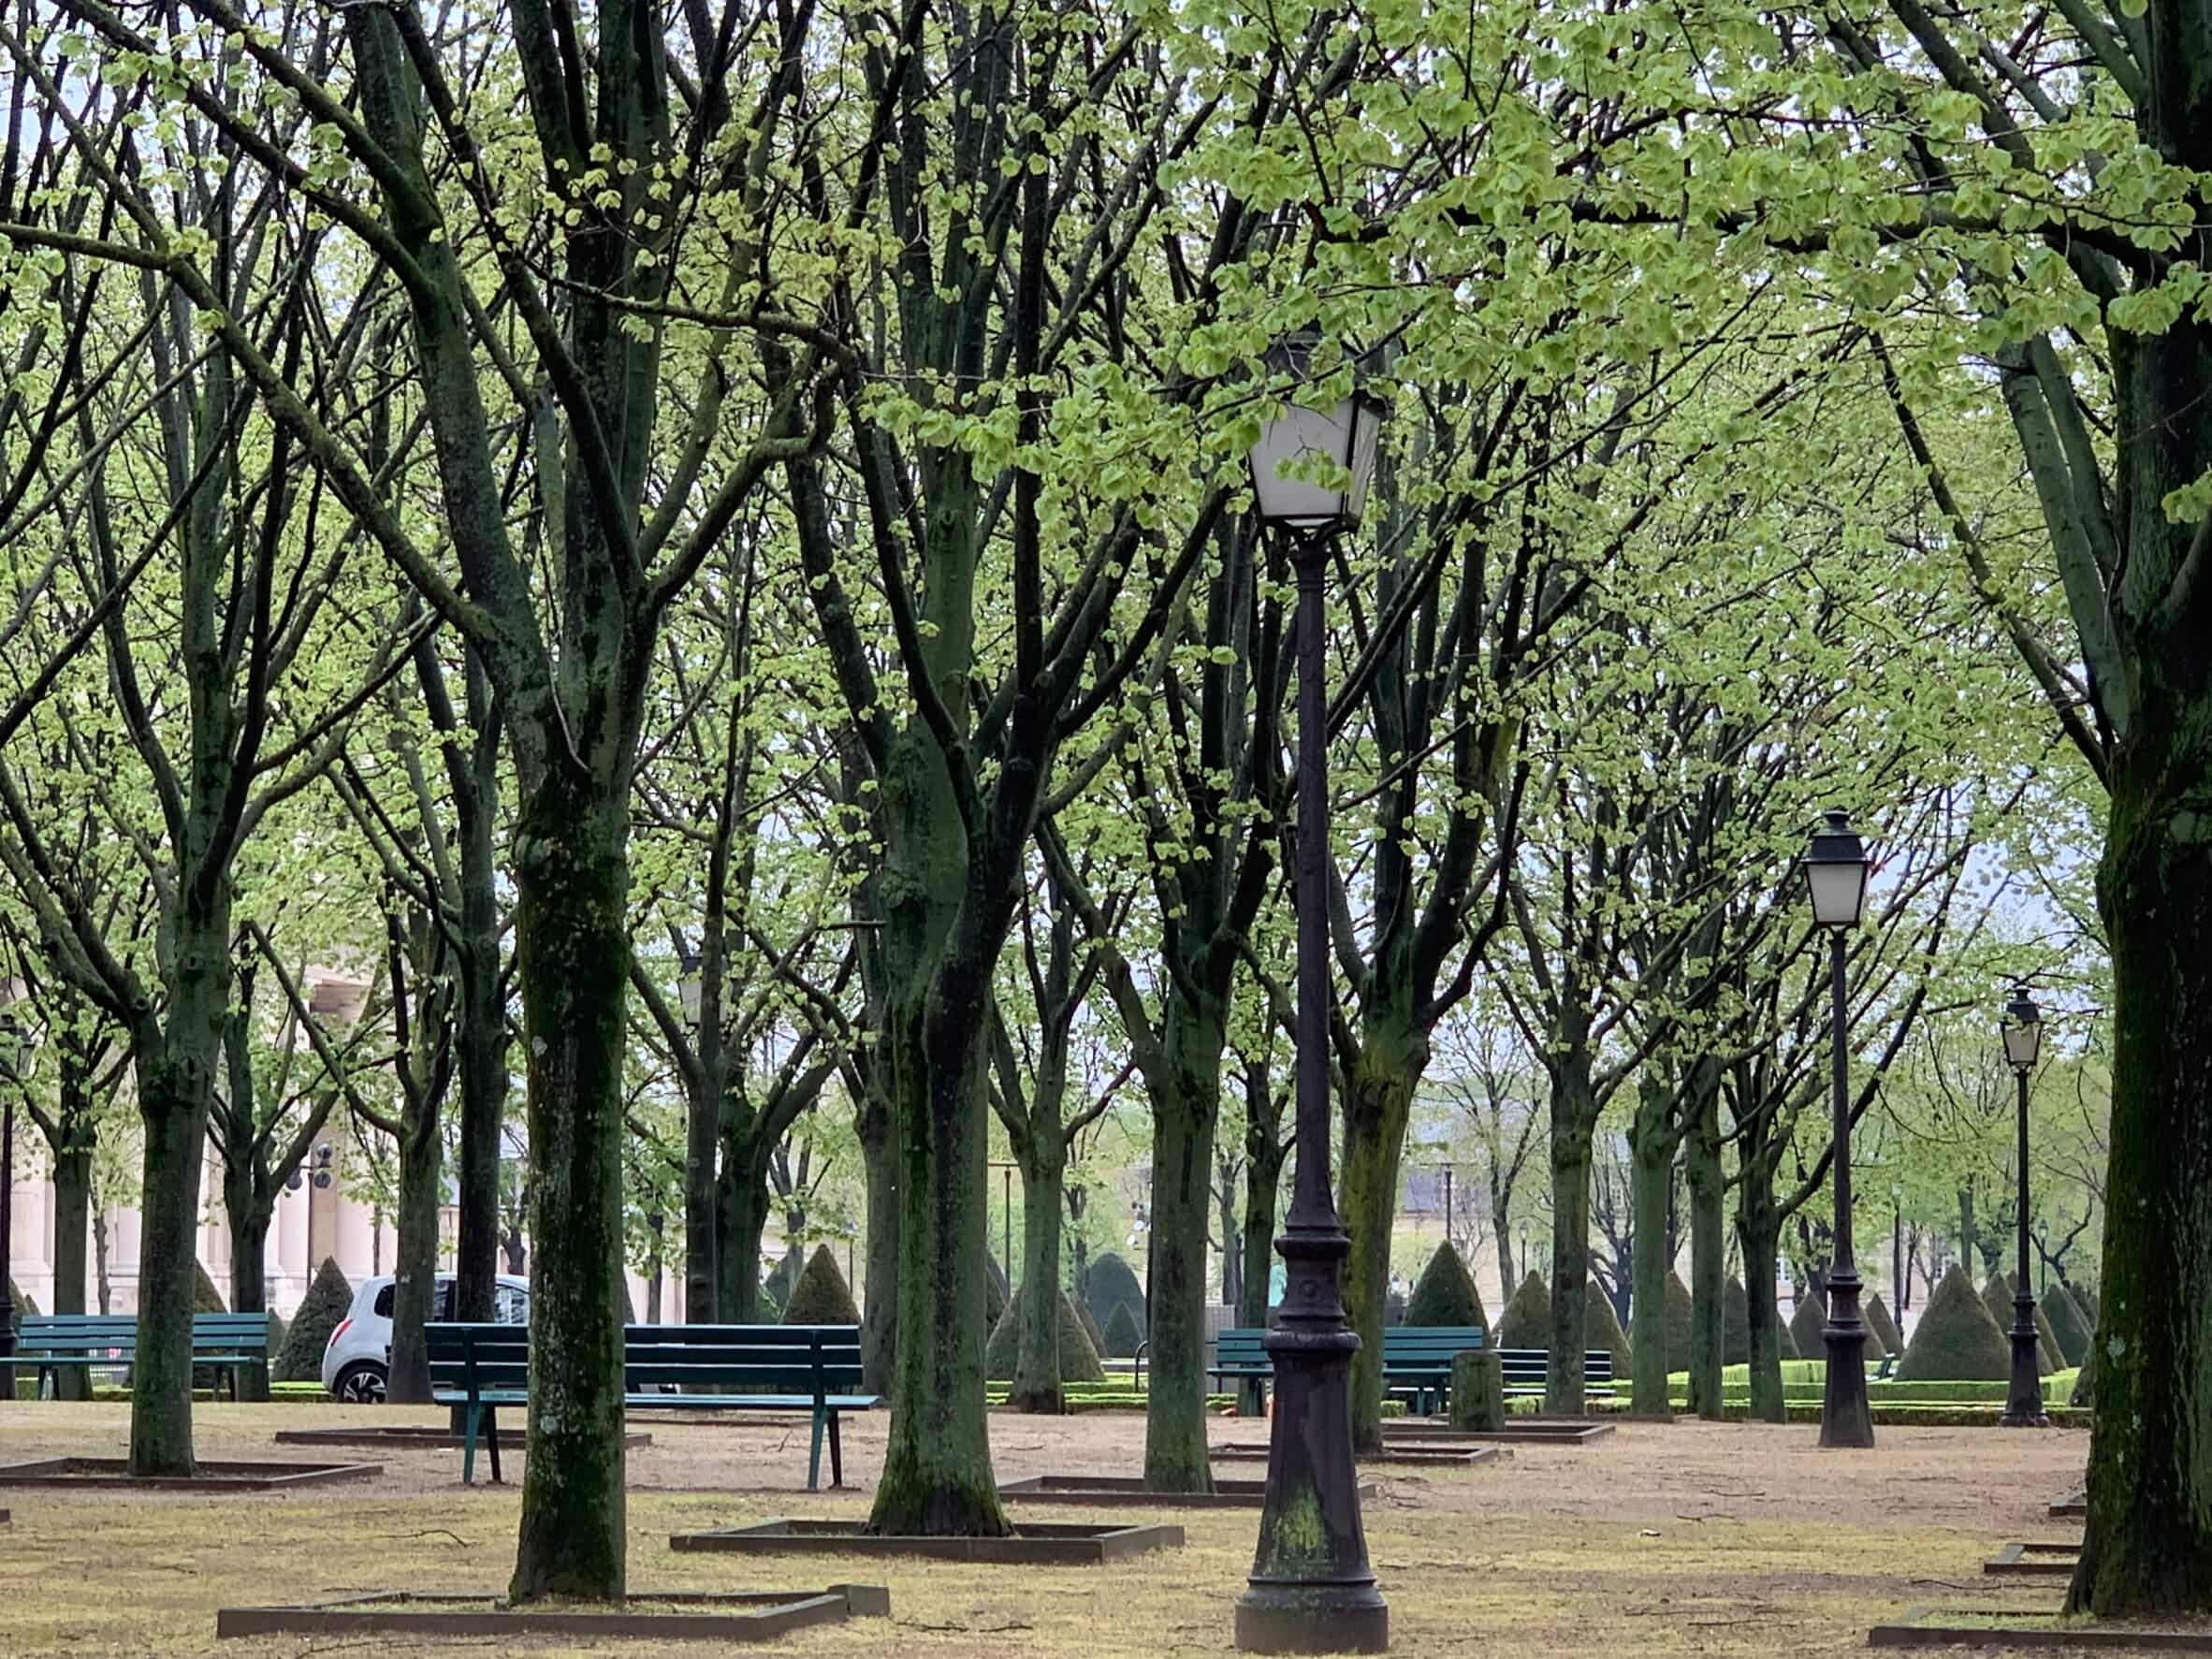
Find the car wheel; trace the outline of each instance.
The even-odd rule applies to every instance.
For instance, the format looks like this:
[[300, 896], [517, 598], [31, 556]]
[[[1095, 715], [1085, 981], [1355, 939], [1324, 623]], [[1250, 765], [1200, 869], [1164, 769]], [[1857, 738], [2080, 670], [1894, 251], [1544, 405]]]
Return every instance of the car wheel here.
[[348, 1368], [338, 1377], [334, 1392], [337, 1399], [342, 1403], [357, 1404], [383, 1404], [386, 1396], [386, 1375], [384, 1368], [373, 1363], [361, 1363]]

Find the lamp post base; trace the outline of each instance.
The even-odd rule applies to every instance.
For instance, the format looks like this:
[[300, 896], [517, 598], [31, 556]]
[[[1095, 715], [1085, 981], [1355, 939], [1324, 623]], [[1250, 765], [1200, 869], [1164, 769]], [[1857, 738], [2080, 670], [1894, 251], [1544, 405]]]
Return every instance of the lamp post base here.
[[1826, 1357], [1820, 1447], [1835, 1448], [1870, 1448], [1875, 1444], [1864, 1363], [1866, 1332], [1859, 1307], [1861, 1284], [1855, 1271], [1845, 1268], [1832, 1272], [1828, 1281], [1829, 1317], [1823, 1330]]
[[2016, 1297], [2016, 1320], [2010, 1333], [2012, 1352], [2011, 1376], [2006, 1407], [2000, 1419], [2001, 1426], [2037, 1428], [2049, 1426], [2041, 1387], [2039, 1357], [2039, 1333], [2034, 1319], [2035, 1302], [2030, 1293], [2023, 1292]]
[[1267, 1654], [1356, 1652], [1379, 1653], [1388, 1652], [1388, 1609], [1378, 1594], [1369, 1590], [1374, 1605], [1344, 1605], [1332, 1590], [1301, 1593], [1285, 1586], [1279, 1594], [1249, 1591], [1238, 1601], [1233, 1639], [1239, 1652]]
[[1331, 1216], [1317, 1225], [1296, 1217], [1276, 1243], [1288, 1272], [1283, 1311], [1263, 1341], [1275, 1376], [1268, 1474], [1254, 1567], [1235, 1612], [1235, 1644], [1240, 1651], [1258, 1653], [1382, 1652], [1388, 1649], [1388, 1611], [1370, 1565], [1361, 1524], [1349, 1412], [1349, 1365], [1361, 1342], [1346, 1325], [1336, 1286], [1348, 1241]]

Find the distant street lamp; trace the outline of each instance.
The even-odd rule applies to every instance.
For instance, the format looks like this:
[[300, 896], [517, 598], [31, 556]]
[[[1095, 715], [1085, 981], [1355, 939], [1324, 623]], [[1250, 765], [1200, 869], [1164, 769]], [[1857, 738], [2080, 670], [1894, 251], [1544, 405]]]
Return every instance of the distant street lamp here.
[[1826, 1359], [1820, 1445], [1825, 1448], [1871, 1448], [1874, 1440], [1864, 1365], [1866, 1333], [1859, 1304], [1861, 1283], [1855, 1270], [1853, 1244], [1845, 933], [1858, 924], [1864, 903], [1870, 861], [1863, 843], [1842, 809], [1829, 809], [1812, 837], [1802, 864], [1815, 924], [1829, 936], [1832, 1021], [1831, 1075], [1834, 1181], [1834, 1259], [1827, 1275], [1828, 1309], [1824, 1332]]
[[[1339, 1279], [1349, 1247], [1332, 1192], [1328, 1011], [1331, 997], [1327, 893], [1325, 575], [1334, 538], [1358, 525], [1373, 473], [1384, 406], [1357, 388], [1324, 410], [1287, 403], [1264, 426], [1250, 453], [1251, 479], [1261, 523], [1287, 539], [1297, 577], [1297, 734], [1295, 902], [1297, 915], [1296, 1165], [1292, 1201], [1276, 1246], [1286, 1267], [1286, 1290], [1276, 1326], [1264, 1337], [1275, 1388], [1266, 1487], [1254, 1566], [1234, 1617], [1237, 1648], [1256, 1652], [1379, 1652], [1388, 1648], [1388, 1608], [1375, 1582], [1362, 1531], [1351, 1434], [1348, 1370], [1361, 1340], [1347, 1327]], [[1306, 333], [1277, 346], [1268, 357], [1271, 371], [1304, 383], [1317, 341]]]
[[2039, 1059], [2042, 1026], [2040, 1012], [2025, 984], [2019, 984], [2004, 1007], [2001, 1029], [2007, 1061], [2016, 1074], [2017, 1096], [2016, 1152], [2017, 1264], [2014, 1324], [2011, 1332], [2012, 1363], [2007, 1404], [2001, 1420], [2005, 1426], [2048, 1427], [2041, 1389], [2035, 1298], [2030, 1284], [2029, 1077]]
[[13, 1361], [16, 1346], [11, 1246], [14, 1130], [21, 1055], [28, 1041], [22, 1026], [12, 1013], [0, 1013], [0, 1400], [13, 1401], [17, 1388]]

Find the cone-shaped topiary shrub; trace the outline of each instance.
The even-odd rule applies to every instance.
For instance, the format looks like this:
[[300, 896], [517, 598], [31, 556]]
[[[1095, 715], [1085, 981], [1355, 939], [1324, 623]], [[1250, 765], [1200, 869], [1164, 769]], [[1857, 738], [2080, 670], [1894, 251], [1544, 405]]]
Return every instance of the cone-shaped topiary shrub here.
[[7, 1284], [9, 1309], [12, 1318], [19, 1320], [25, 1316], [36, 1315], [40, 1312], [35, 1301], [24, 1292], [11, 1277]]
[[1723, 1361], [1724, 1365], [1747, 1364], [1750, 1358], [1748, 1325], [1748, 1294], [1739, 1279], [1731, 1275], [1724, 1285], [1723, 1296]]
[[195, 1314], [226, 1313], [230, 1311], [204, 1265], [195, 1259]]
[[[2043, 1298], [2038, 1297], [2035, 1310], [2035, 1321], [2038, 1332], [2039, 1374], [2047, 1375], [2065, 1368], [2069, 1362], [2064, 1359]], [[2017, 1294], [2018, 1283], [2016, 1274], [2007, 1273], [2004, 1278], [2008, 1298]], [[2010, 1324], [2009, 1317], [2003, 1327], [2009, 1333]]]
[[780, 1324], [793, 1326], [859, 1325], [862, 1316], [827, 1244], [819, 1244], [803, 1270], [783, 1310]]
[[1121, 1302], [1113, 1305], [1104, 1325], [1105, 1355], [1119, 1359], [1133, 1358], [1143, 1339], [1128, 1303]]
[[1789, 1334], [1798, 1358], [1822, 1358], [1826, 1353], [1825, 1325], [1827, 1317], [1824, 1300], [1819, 1292], [1809, 1288], [1807, 1293], [1798, 1299], [1788, 1326]]
[[[1902, 1339], [1896, 1323], [1878, 1292], [1867, 1302], [1864, 1310], [1864, 1317], [1871, 1337], [1878, 1340], [1880, 1353], [1884, 1356], [1899, 1353], [1902, 1347]], [[1876, 1351], [1875, 1342], [1870, 1341], [1870, 1354]]]
[[2042, 1302], [2043, 1311], [2046, 1314], [2053, 1338], [2066, 1365], [2076, 1366], [2083, 1364], [2090, 1346], [2091, 1335], [2087, 1318], [2062, 1282], [2052, 1284]]
[[2010, 1373], [2009, 1345], [1962, 1268], [1954, 1262], [1929, 1299], [1894, 1375], [1902, 1381], [2007, 1380]]
[[[1104, 1333], [1093, 1317], [1087, 1305], [1079, 1301], [1070, 1300], [1070, 1307], [1094, 1352], [1103, 1354], [1105, 1347]], [[1009, 1312], [1013, 1305], [1010, 1300]]]
[[[1058, 1332], [1059, 1380], [1063, 1383], [1103, 1382], [1106, 1375], [1099, 1361], [1099, 1352], [1085, 1332], [1077, 1309], [1065, 1291], [1059, 1291]], [[993, 1381], [1012, 1381], [1017, 1358], [1022, 1299], [1031, 1291], [1026, 1283], [1020, 1288], [985, 1347], [985, 1377]]]
[[1103, 1331], [1114, 1305], [1121, 1303], [1130, 1304], [1141, 1332], [1143, 1328], [1145, 1308], [1142, 1288], [1131, 1266], [1118, 1254], [1109, 1250], [1091, 1261], [1082, 1300], [1096, 1325]]
[[2094, 1378], [2097, 1356], [2095, 1344], [2093, 1340], [2084, 1357], [2070, 1402], [2073, 1406], [2084, 1408], [2094, 1407]]
[[1550, 1338], [1550, 1290], [1540, 1273], [1531, 1271], [1502, 1312], [1496, 1329], [1496, 1346], [1501, 1349], [1549, 1349]]
[[326, 1258], [293, 1317], [281, 1347], [277, 1348], [271, 1369], [272, 1380], [280, 1382], [319, 1382], [322, 1359], [332, 1331], [349, 1313], [355, 1291], [333, 1259]]
[[1489, 1323], [1472, 1275], [1454, 1247], [1447, 1241], [1432, 1254], [1406, 1302], [1403, 1323], [1410, 1327], [1479, 1327], [1487, 1331]]
[[1677, 1272], [1670, 1271], [1666, 1281], [1664, 1296], [1665, 1318], [1669, 1372], [1686, 1371], [1690, 1368], [1693, 1330], [1695, 1319], [1694, 1299]]
[[[2015, 1291], [2007, 1275], [1996, 1274], [1984, 1287], [1982, 1297], [1985, 1306], [2001, 1332], [2006, 1339], [2008, 1355], [2010, 1350], [2010, 1334], [2015, 1317]], [[2039, 1375], [2055, 1370], [2055, 1347], [2048, 1352], [2039, 1319], [2037, 1355]]]
[[1776, 1329], [1779, 1360], [1786, 1361], [1807, 1359], [1825, 1359], [1825, 1338], [1809, 1353], [1799, 1348], [1789, 1324], [1777, 1318]]
[[1589, 1350], [1604, 1350], [1611, 1355], [1615, 1378], [1626, 1378], [1632, 1374], [1631, 1346], [1614, 1312], [1610, 1300], [1594, 1282], [1585, 1287], [1585, 1347]]

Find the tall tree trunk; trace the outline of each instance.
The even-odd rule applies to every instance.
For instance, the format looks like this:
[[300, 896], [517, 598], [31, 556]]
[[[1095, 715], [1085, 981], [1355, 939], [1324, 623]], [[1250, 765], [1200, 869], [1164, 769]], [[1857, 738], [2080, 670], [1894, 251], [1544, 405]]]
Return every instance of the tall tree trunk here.
[[1027, 1156], [1019, 1159], [1023, 1188], [1023, 1293], [1018, 1299], [1017, 1358], [1008, 1404], [1022, 1412], [1059, 1416], [1066, 1408], [1059, 1350], [1060, 1214], [1066, 1158], [1066, 1147], [1055, 1124], [1040, 1124], [1026, 1141]]
[[532, 1305], [528, 1433], [514, 1599], [619, 1599], [625, 1586], [626, 1506], [623, 1432], [623, 1313], [618, 1265], [622, 1248], [623, 1067], [627, 1052], [626, 786], [613, 788], [558, 764], [530, 799], [517, 835], [517, 954], [524, 1014], [531, 1165]]
[[2152, 728], [2150, 708], [2113, 770], [2110, 826], [2097, 886], [2112, 957], [2115, 1044], [2099, 1327], [2084, 1550], [2068, 1594], [2068, 1609], [2109, 1617], [2203, 1611], [2212, 1604], [2212, 1505], [2205, 1471], [2212, 1459], [2212, 1045], [2204, 1012], [2212, 1006], [2212, 966], [2203, 943], [2212, 932], [2212, 811], [2199, 691], [2185, 735]]
[[1359, 1053], [1344, 1081], [1345, 1140], [1340, 1213], [1351, 1243], [1342, 1287], [1347, 1320], [1362, 1344], [1351, 1366], [1352, 1420], [1355, 1450], [1372, 1452], [1381, 1449], [1383, 1332], [1401, 1160], [1412, 1098], [1429, 1055], [1426, 1037], [1407, 1019], [1371, 1018], [1363, 1023]]
[[[683, 1173], [685, 1322], [692, 1324], [750, 1323], [758, 1312], [758, 1228], [754, 1229], [752, 1259], [723, 1273], [718, 1258], [732, 1223], [731, 1197], [716, 1168], [721, 1114], [719, 1067], [709, 1068], [706, 1082], [687, 1102], [686, 1157]], [[730, 1289], [737, 1289], [737, 1302], [723, 1304]], [[704, 1051], [708, 1040], [693, 1034]], [[754, 1288], [749, 1295], [743, 1288], [749, 1282]]]
[[448, 745], [448, 770], [454, 788], [459, 877], [455, 1051], [458, 1103], [457, 1193], [456, 1317], [462, 1321], [486, 1322], [493, 1317], [501, 1241], [500, 1165], [509, 1087], [507, 1020], [503, 984], [494, 834], [498, 807], [497, 749], [493, 702], [486, 674], [472, 650], [466, 665], [470, 726], [479, 735], [473, 751], [464, 755], [456, 745]]
[[1671, 1363], [1666, 1306], [1666, 1281], [1672, 1263], [1666, 1245], [1675, 1137], [1672, 1131], [1673, 1089], [1666, 1080], [1653, 1075], [1643, 1082], [1630, 1136], [1633, 1295], [1628, 1332], [1633, 1372], [1632, 1415], [1665, 1421], [1672, 1417], [1667, 1386]]
[[1220, 1178], [1215, 1199], [1222, 1259], [1221, 1306], [1236, 1308], [1243, 1301], [1244, 1255], [1238, 1244], [1238, 1228], [1235, 1200], [1235, 1166], [1232, 1158], [1224, 1157], [1217, 1172]]
[[191, 1476], [195, 1471], [192, 1417], [191, 1329], [196, 1299], [196, 1240], [199, 1218], [201, 1173], [208, 1096], [205, 1080], [216, 1052], [211, 1040], [204, 1047], [198, 1084], [178, 1075], [182, 1067], [165, 1054], [143, 1065], [139, 1084], [144, 1146], [142, 1175], [136, 1351], [132, 1377], [130, 1471], [134, 1477]]
[[1578, 1046], [1556, 1058], [1550, 1099], [1549, 1153], [1552, 1184], [1551, 1327], [1544, 1407], [1548, 1414], [1579, 1416], [1586, 1410], [1585, 1354], [1587, 1346], [1586, 1297], [1589, 1289], [1590, 1186], [1597, 1105], [1594, 1099], [1588, 1048]]
[[393, 1404], [428, 1404], [432, 1400], [425, 1326], [434, 1315], [439, 1207], [442, 1196], [443, 1146], [434, 1108], [426, 1121], [403, 1121], [399, 1142], [400, 1158], [392, 1335], [386, 1397]]
[[[252, 1170], [246, 1171], [243, 1182], [234, 1179], [233, 1170], [226, 1169], [226, 1203], [230, 1244], [231, 1311], [235, 1313], [267, 1313], [266, 1250], [272, 1212]], [[239, 1367], [234, 1374], [240, 1401], [266, 1402], [270, 1398], [267, 1363]]]
[[1146, 1400], [1145, 1489], [1157, 1492], [1203, 1493], [1214, 1490], [1207, 1448], [1203, 1332], [1206, 1293], [1206, 1245], [1214, 1138], [1219, 1111], [1219, 1076], [1226, 1034], [1219, 1020], [1178, 998], [1164, 1038], [1171, 1085], [1151, 1095], [1154, 1130], [1150, 1269], [1147, 1287], [1148, 1335], [1151, 1377]]
[[1718, 1084], [1709, 1077], [1700, 1081], [1695, 1091], [1685, 1145], [1685, 1181], [1690, 1195], [1692, 1346], [1689, 1361], [1689, 1406], [1701, 1419], [1719, 1421], [1722, 1416], [1722, 1376], [1724, 1356], [1724, 1303], [1725, 1251], [1724, 1201], [1725, 1186], [1722, 1161]]
[[[1279, 1142], [1277, 1125], [1272, 1116], [1248, 1125], [1246, 1138], [1245, 1203], [1241, 1236], [1243, 1258], [1243, 1297], [1237, 1312], [1237, 1323], [1244, 1329], [1263, 1329], [1268, 1326], [1277, 1205], [1287, 1150]], [[1263, 1410], [1262, 1384], [1247, 1380], [1239, 1384], [1239, 1413], [1258, 1418]], [[1265, 1094], [1264, 1079], [1258, 1093]]]
[[[870, 1087], [858, 1109], [856, 1128], [862, 1151], [866, 1186], [866, 1296], [863, 1314], [862, 1346], [866, 1388], [879, 1394], [889, 1394], [896, 1352], [899, 1270], [904, 1230], [900, 1205], [899, 1161], [892, 1103], [878, 1088]], [[880, 1065], [874, 1070], [880, 1079], [886, 1070]]]
[[[55, 1215], [54, 1277], [51, 1311], [58, 1315], [80, 1315], [85, 1312], [94, 1154], [88, 1108], [74, 1113], [65, 1097], [58, 1124], [65, 1141], [52, 1158]], [[66, 1367], [56, 1373], [56, 1397], [65, 1401], [86, 1401], [92, 1397], [89, 1367]], [[73, 1134], [72, 1124], [82, 1127]]]
[[1490, 1182], [1490, 1214], [1499, 1271], [1502, 1298], [1509, 1300], [1518, 1288], [1510, 1234], [1510, 1194], [1493, 1166]]
[[1746, 1165], [1741, 1186], [1738, 1222], [1747, 1295], [1747, 1331], [1750, 1351], [1750, 1410], [1754, 1420], [1780, 1423], [1786, 1421], [1780, 1348], [1780, 1323], [1773, 1292], [1778, 1270], [1781, 1221], [1773, 1202], [1770, 1173], [1763, 1175], [1763, 1165]]
[[990, 1010], [990, 961], [970, 959], [955, 945], [947, 947], [921, 994], [894, 1003], [892, 1085], [896, 1095], [903, 1195], [899, 1326], [889, 1445], [868, 1526], [877, 1533], [997, 1536], [1011, 1531], [991, 1472], [983, 1377], [987, 1155], [983, 1072]]
[[[714, 1257], [718, 1282], [714, 1302], [723, 1322], [743, 1325], [761, 1320], [762, 1243], [769, 1202], [764, 1162], [745, 1155], [750, 1150], [724, 1142], [721, 1148], [721, 1167], [716, 1188]], [[687, 1306], [687, 1323], [708, 1322], [691, 1317]]]

